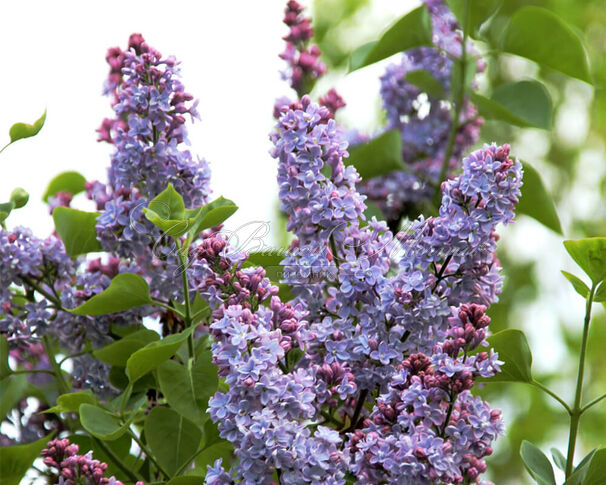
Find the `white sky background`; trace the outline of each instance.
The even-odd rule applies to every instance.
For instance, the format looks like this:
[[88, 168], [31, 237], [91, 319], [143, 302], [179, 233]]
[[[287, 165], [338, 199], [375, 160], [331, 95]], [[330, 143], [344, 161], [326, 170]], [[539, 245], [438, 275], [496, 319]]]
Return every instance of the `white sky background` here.
[[[186, 90], [200, 100], [199, 109], [203, 121], [188, 126], [192, 152], [211, 162], [213, 193], [233, 199], [241, 208], [227, 225], [232, 228], [246, 222], [273, 219], [277, 194], [275, 161], [270, 157], [268, 135], [273, 125], [272, 110], [275, 97], [293, 94], [278, 73], [285, 65], [278, 57], [284, 45], [281, 38], [287, 31], [281, 21], [286, 0], [222, 0], [193, 2], [126, 1], [80, 2], [31, 0], [0, 3], [0, 47], [4, 72], [0, 78], [0, 147], [8, 141], [8, 128], [17, 121], [32, 122], [47, 108], [47, 123], [37, 137], [15, 143], [0, 155], [0, 202], [7, 200], [12, 189], [20, 185], [30, 193], [30, 203], [9, 217], [8, 226], [18, 223], [32, 227], [39, 237], [51, 233], [53, 226], [46, 207], [40, 199], [50, 178], [64, 170], [77, 170], [90, 180], [105, 180], [111, 146], [96, 142], [96, 130], [104, 117], [111, 115], [110, 100], [100, 93], [109, 68], [104, 59], [108, 46], [125, 47], [131, 32], [141, 32], [149, 43], [166, 56], [173, 54], [180, 60]], [[519, 258], [541, 261], [542, 299], [525, 308], [519, 308], [519, 326], [527, 329], [538, 370], [554, 370], [554, 362], [564, 358], [557, 328], [560, 322], [579, 328], [584, 306], [559, 274], [560, 267], [581, 274], [565, 255], [560, 237], [526, 218], [511, 228], [501, 229], [504, 244]], [[375, 66], [337, 80], [337, 87], [349, 104], [345, 115], [352, 124], [368, 128], [374, 125], [381, 66]], [[349, 40], [355, 47], [419, 2], [410, 0], [374, 0]], [[560, 214], [566, 227], [571, 212], [590, 214], [596, 204], [595, 177], [570, 199]], [[531, 152], [542, 135], [531, 132], [528, 139], [521, 136], [512, 141], [513, 152], [530, 161], [545, 154]], [[560, 117], [556, 127], [561, 134], [575, 133], [582, 115]], [[581, 167], [594, 174], [603, 171], [603, 147], [595, 156], [582, 159]], [[585, 143], [586, 128], [574, 142]], [[591, 100], [582, 91], [580, 96], [586, 104]], [[326, 80], [327, 89], [334, 78]]]
[[[111, 116], [110, 100], [102, 95], [102, 87], [108, 73], [105, 55], [108, 48], [114, 46], [125, 48], [131, 32], [141, 32], [147, 41], [166, 56], [175, 55], [180, 60], [185, 89], [198, 99], [202, 121], [188, 126], [192, 152], [211, 162], [213, 195], [222, 195], [235, 201], [241, 208], [227, 224], [231, 228], [248, 221], [268, 220], [274, 215], [277, 193], [275, 161], [270, 157], [268, 135], [273, 125], [272, 112], [274, 100], [281, 95], [293, 95], [279, 75], [285, 64], [277, 57], [285, 45], [281, 39], [288, 29], [281, 23], [286, 0], [246, 1], [161, 2], [157, 1], [50, 2], [38, 1], [2, 2], [0, 9], [0, 41], [4, 71], [0, 81], [0, 146], [7, 142], [9, 126], [18, 121], [33, 123], [46, 108], [48, 112], [45, 126], [35, 138], [19, 141], [0, 155], [0, 201], [7, 200], [13, 188], [20, 186], [30, 192], [30, 203], [7, 219], [8, 226], [22, 224], [32, 227], [37, 235], [44, 236], [53, 230], [52, 220], [40, 199], [50, 179], [62, 171], [77, 170], [88, 179], [105, 181], [111, 146], [96, 142], [96, 130], [104, 117]], [[376, 71], [366, 70], [364, 74], [349, 76], [340, 87], [350, 103], [350, 111], [364, 125], [368, 125], [368, 106], [373, 107], [379, 87]], [[379, 29], [419, 2], [396, 0], [381, 0], [372, 11], [387, 20], [373, 22]], [[358, 96], [370, 82], [374, 97]]]

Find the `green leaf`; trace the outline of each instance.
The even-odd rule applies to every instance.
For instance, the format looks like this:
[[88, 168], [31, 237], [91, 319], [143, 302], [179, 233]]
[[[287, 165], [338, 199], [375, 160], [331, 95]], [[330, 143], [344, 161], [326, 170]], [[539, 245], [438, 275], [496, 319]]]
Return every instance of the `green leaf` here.
[[424, 69], [411, 71], [406, 74], [405, 79], [410, 83], [414, 85], [423, 92], [432, 97], [438, 99], [445, 99], [445, 93], [444, 88], [442, 85], [436, 78], [432, 76], [430, 72]]
[[42, 198], [43, 201], [47, 202], [50, 197], [60, 192], [67, 192], [73, 195], [83, 192], [85, 189], [85, 184], [86, 180], [84, 176], [75, 171], [66, 171], [55, 176], [50, 182]]
[[146, 329], [142, 329], [128, 335], [121, 339], [111, 343], [104, 347], [95, 351], [94, 354], [96, 358], [113, 366], [118, 366], [122, 367], [126, 366], [128, 358], [136, 351], [150, 343], [160, 339], [159, 333]]
[[547, 90], [544, 85], [537, 81], [519, 81], [500, 86], [493, 91], [491, 99], [507, 109], [511, 113], [528, 124], [528, 125], [549, 130], [552, 124], [552, 100]]
[[[447, 0], [448, 5], [456, 17], [461, 26], [465, 25], [470, 36], [477, 38], [477, 33], [482, 25], [495, 13], [502, 3], [502, 0]], [[468, 12], [469, 16], [465, 20], [465, 4], [468, 3]]]
[[186, 218], [190, 221], [189, 236], [190, 242], [202, 231], [209, 228], [215, 227], [221, 224], [238, 210], [238, 206], [232, 201], [221, 196], [220, 197], [202, 207], [195, 209], [190, 209], [186, 211]]
[[200, 476], [179, 476], [173, 478], [166, 483], [166, 485], [204, 485], [204, 478]]
[[8, 362], [10, 349], [9, 344], [6, 338], [2, 335], [0, 335], [0, 380], [11, 374], [12, 372]]
[[149, 205], [143, 211], [147, 219], [162, 230], [166, 234], [177, 237], [185, 233], [190, 228], [190, 223], [185, 220], [185, 207], [182, 196], [177, 193], [171, 183], [167, 188], [150, 201]]
[[189, 461], [197, 451], [201, 443], [202, 433], [197, 425], [170, 408], [162, 407], [154, 407], [145, 420], [144, 427], [145, 436], [148, 444], [155, 457], [172, 477], [178, 469]]
[[207, 447], [196, 457], [195, 461], [197, 468], [201, 470], [205, 477], [208, 466], [212, 466], [217, 459], [222, 458], [222, 464], [227, 470], [232, 460], [234, 448], [230, 442], [226, 440], [221, 439]]
[[536, 169], [526, 162], [522, 162], [524, 171], [523, 184], [521, 191], [522, 195], [517, 206], [517, 214], [524, 214], [533, 218], [545, 226], [557, 233], [562, 235], [562, 230], [558, 215], [553, 201]]
[[597, 302], [606, 302], [606, 281], [603, 281], [597, 289], [594, 295], [594, 301]]
[[97, 405], [99, 400], [95, 397], [90, 390], [86, 390], [78, 392], [60, 395], [57, 399], [57, 405], [44, 411], [44, 413], [78, 412], [81, 404], [86, 404]]
[[603, 485], [606, 474], [606, 448], [601, 448], [594, 453], [588, 465], [583, 485]]
[[218, 383], [217, 368], [212, 362], [212, 355], [209, 350], [201, 353], [193, 364], [189, 361], [187, 366], [180, 364], [174, 360], [167, 360], [158, 367], [158, 379], [162, 393], [172, 408], [198, 425], [202, 425], [208, 399], [216, 391]]
[[298, 362], [302, 357], [304, 353], [300, 348], [294, 347], [287, 352], [285, 358], [286, 356], [286, 364], [289, 371], [293, 370]]
[[10, 143], [13, 143], [18, 140], [35, 136], [40, 131], [43, 126], [45, 122], [46, 116], [46, 109], [42, 116], [32, 124], [20, 123], [22, 122], [16, 123], [10, 128], [9, 133], [10, 139]]
[[413, 10], [401, 18], [386, 31], [376, 43], [364, 45], [352, 54], [350, 60], [350, 72], [374, 63], [398, 53], [415, 47], [432, 45], [432, 28], [431, 19], [427, 8], [423, 5]]
[[574, 275], [566, 271], [561, 270], [562, 273], [572, 285], [577, 293], [586, 299], [588, 297], [590, 290], [584, 282]]
[[97, 240], [96, 221], [99, 213], [94, 213], [82, 211], [67, 207], [56, 207], [52, 215], [57, 233], [63, 242], [67, 253], [73, 256], [76, 256], [92, 252], [102, 251], [101, 243]]
[[510, 21], [503, 34], [502, 49], [507, 52], [521, 56], [585, 82], [592, 83], [586, 54], [581, 41], [574, 31], [557, 15], [546, 9], [533, 6], [527, 6], [516, 11]]
[[522, 331], [514, 329], [506, 329], [495, 334], [487, 339], [489, 344], [499, 355], [499, 360], [506, 362], [501, 368], [501, 372], [488, 380], [493, 382], [505, 382], [509, 381], [518, 382], [532, 382], [531, 366], [532, 364], [532, 355], [525, 336]]
[[563, 485], [580, 485], [584, 484], [584, 480], [588, 470], [591, 460], [598, 449], [594, 449], [583, 458], [583, 459], [575, 468], [571, 476], [567, 479]]
[[266, 271], [266, 276], [273, 282], [282, 280], [283, 266], [279, 263], [286, 258], [285, 253], [274, 250], [269, 251], [264, 251], [250, 252], [247, 260], [244, 264], [243, 267], [262, 266]]
[[3, 223], [10, 214], [14, 208], [15, 204], [12, 202], [9, 202], [5, 203], [0, 203], [0, 224]]
[[606, 238], [595, 237], [578, 240], [569, 240], [564, 242], [566, 250], [575, 261], [585, 272], [590, 278], [594, 284], [598, 284], [606, 278]]
[[566, 465], [566, 459], [560, 451], [556, 448], [551, 448], [551, 453], [553, 460], [556, 465], [560, 470], [565, 471]]
[[133, 383], [174, 355], [182, 344], [194, 330], [196, 327], [192, 326], [180, 333], [171, 335], [159, 341], [153, 342], [138, 350], [128, 358], [126, 366], [126, 373], [131, 383]]
[[354, 166], [364, 180], [389, 173], [396, 170], [402, 170], [404, 166], [402, 158], [402, 143], [400, 131], [394, 130], [390, 130], [377, 137], [365, 143], [354, 146], [349, 149], [350, 157], [344, 161], [346, 164]]
[[122, 273], [115, 276], [108, 287], [102, 292], [93, 296], [83, 304], [71, 310], [71, 313], [82, 315], [101, 315], [119, 312], [152, 303], [147, 283], [141, 276], [131, 273]]
[[556, 485], [553, 469], [551, 464], [547, 458], [537, 446], [525, 440], [522, 443], [520, 453], [523, 460], [529, 472], [539, 485]]
[[471, 99], [476, 106], [480, 115], [485, 118], [491, 120], [503, 121], [507, 123], [522, 127], [531, 127], [532, 125], [509, 110], [494, 100], [471, 91], [470, 95]]
[[123, 424], [117, 416], [96, 405], [85, 403], [80, 405], [79, 409], [80, 421], [84, 429], [97, 438], [104, 440], [114, 440], [120, 437], [128, 430], [129, 422]]
[[51, 437], [50, 435], [28, 444], [2, 447], [0, 449], [0, 468], [1, 472], [0, 485], [19, 485], [23, 477], [33, 463], [35, 459], [39, 457], [40, 453], [46, 446]]
[[5, 417], [15, 407], [25, 394], [28, 384], [26, 375], [12, 375], [6, 377], [0, 381], [0, 417]]

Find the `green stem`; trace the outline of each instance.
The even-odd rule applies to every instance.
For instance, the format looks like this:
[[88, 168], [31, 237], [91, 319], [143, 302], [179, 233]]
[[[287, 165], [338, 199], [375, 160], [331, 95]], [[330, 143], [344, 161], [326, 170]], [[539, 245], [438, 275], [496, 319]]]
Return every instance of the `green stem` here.
[[574, 455], [579, 424], [579, 422], [582, 412], [581, 404], [585, 361], [588, 338], [589, 327], [591, 318], [591, 310], [596, 287], [595, 283], [592, 285], [590, 293], [587, 299], [580, 355], [575, 396], [574, 405], [572, 409], [567, 457], [565, 474], [567, 479], [571, 475], [573, 468]]
[[11, 372], [11, 374], [29, 374], [44, 373], [48, 374], [55, 375], [55, 372], [53, 370], [43, 369], [19, 369], [21, 370], [16, 370]]
[[604, 399], [606, 399], [606, 394], [604, 394], [599, 397], [591, 401], [581, 409], [581, 414], [582, 414], [593, 406], [597, 404]]
[[463, 39], [461, 47], [460, 68], [460, 77], [458, 89], [454, 96], [454, 111], [452, 123], [444, 156], [436, 188], [434, 192], [433, 203], [436, 207], [440, 207], [441, 191], [441, 184], [445, 179], [448, 171], [448, 167], [454, 150], [454, 146], [459, 126], [459, 121], [462, 109], [464, 98], [467, 56], [466, 45], [468, 38], [468, 26], [470, 13], [469, 0], [465, 0], [464, 13], [464, 19], [462, 27], [463, 31]]
[[157, 461], [151, 452], [147, 447], [136, 434], [129, 428], [129, 433], [133, 439], [143, 451], [149, 459], [151, 463], [153, 463], [159, 472], [163, 474], [166, 478], [170, 478], [170, 475], [162, 467]]
[[185, 319], [185, 315], [177, 309], [171, 306], [159, 301], [155, 299], [152, 299], [153, 303], [156, 305], [166, 309], [174, 313], [180, 317], [184, 319]]
[[104, 452], [125, 475], [134, 483], [138, 481], [143, 481], [143, 477], [142, 477], [134, 472], [125, 464], [122, 461], [110, 448], [103, 443], [103, 441], [98, 439], [99, 438], [92, 437], [94, 443], [100, 448], [104, 451]]
[[42, 337], [43, 346], [44, 348], [51, 366], [52, 372], [55, 376], [58, 387], [61, 394], [66, 394], [70, 392], [70, 389], [64, 377], [60, 366], [57, 362], [50, 338], [46, 335]]
[[61, 359], [57, 364], [62, 365], [65, 361], [81, 356], [85, 355], [90, 354], [94, 351], [91, 350], [85, 350], [80, 352], [68, 355], [67, 355]]
[[[187, 251], [187, 246], [181, 246], [176, 238], [175, 242], [177, 246], [181, 268], [182, 282], [184, 295], [185, 315], [183, 316], [185, 323], [187, 329], [192, 325], [191, 308], [187, 271], [187, 261], [185, 252]], [[190, 359], [195, 359], [193, 333], [188, 336], [188, 353]]]
[[568, 404], [559, 396], [554, 392], [542, 384], [534, 380], [530, 383], [530, 384], [540, 389], [552, 397], [562, 405], [566, 410], [569, 415], [572, 415], [572, 410]]
[[26, 277], [20, 278], [27, 284], [54, 304], [56, 308], [64, 311], [68, 311], [62, 305], [58, 298], [52, 295], [45, 290], [40, 287], [37, 283]]

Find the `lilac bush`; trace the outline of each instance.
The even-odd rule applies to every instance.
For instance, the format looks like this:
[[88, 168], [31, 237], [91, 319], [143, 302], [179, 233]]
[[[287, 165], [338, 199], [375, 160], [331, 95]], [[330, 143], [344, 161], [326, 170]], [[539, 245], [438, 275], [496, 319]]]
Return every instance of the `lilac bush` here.
[[[73, 171], [58, 175], [44, 195], [57, 230], [44, 240], [22, 226], [7, 227], [4, 219], [27, 202], [27, 194], [18, 189], [0, 209], [0, 385], [8, 396], [6, 423], [12, 434], [2, 432], [0, 458], [12, 464], [16, 484], [40, 455], [46, 469], [32, 469], [51, 483], [111, 485], [156, 483], [225, 485], [350, 484], [483, 484], [497, 438], [505, 429], [503, 414], [478, 395], [479, 383], [502, 379], [526, 381], [563, 400], [531, 378], [523, 340], [513, 346], [511, 333], [491, 335], [489, 312], [502, 290], [503, 278], [496, 253], [499, 228], [513, 222], [522, 194], [524, 168], [506, 145], [485, 144], [474, 150], [482, 123], [471, 97], [487, 107], [467, 69], [482, 71], [484, 65], [470, 39], [469, 10], [463, 20], [441, 0], [429, 0], [396, 23], [379, 41], [353, 54], [351, 63], [371, 64], [403, 50], [399, 63], [389, 65], [380, 83], [387, 124], [372, 137], [340, 123], [338, 113], [346, 104], [334, 87], [319, 96], [313, 85], [327, 70], [304, 7], [292, 0], [285, 7], [285, 78], [294, 96], [275, 101], [271, 155], [277, 164], [278, 195], [291, 246], [269, 253], [239, 248], [222, 226], [238, 206], [221, 196], [211, 201], [209, 165], [188, 150], [186, 123], [198, 118], [197, 103], [181, 84], [176, 58], [163, 56], [138, 34], [130, 36], [127, 49], [111, 48], [106, 57], [111, 70], [104, 86], [115, 114], [99, 127], [99, 140], [113, 145], [107, 181], [88, 180]], [[572, 476], [578, 418], [600, 398], [582, 408], [579, 399], [571, 409], [571, 439], [566, 475]], [[599, 298], [604, 271], [584, 266], [587, 259], [568, 249], [593, 280], [587, 303]], [[393, 31], [411, 24], [418, 30], [405, 49], [385, 44], [409, 34]], [[22, 138], [37, 134], [45, 118], [28, 127]], [[385, 134], [396, 131], [398, 144], [383, 146]], [[84, 195], [97, 212], [79, 210]], [[27, 410], [34, 400], [38, 412]]]

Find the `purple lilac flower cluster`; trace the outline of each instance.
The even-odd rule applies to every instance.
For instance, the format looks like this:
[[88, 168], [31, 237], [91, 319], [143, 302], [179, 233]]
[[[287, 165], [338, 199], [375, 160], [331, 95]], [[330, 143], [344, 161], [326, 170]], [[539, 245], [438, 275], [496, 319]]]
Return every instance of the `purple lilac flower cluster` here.
[[496, 257], [496, 225], [510, 223], [514, 216], [513, 210], [519, 198], [522, 176], [521, 163], [509, 159], [509, 145], [498, 147], [493, 144], [471, 154], [463, 160], [463, 174], [444, 183], [440, 216], [426, 220], [421, 217], [410, 226], [408, 233], [399, 234], [401, 246], [399, 274], [389, 279], [381, 290], [382, 302], [392, 324], [408, 336], [401, 349], [406, 352], [429, 351], [436, 340], [442, 340], [447, 329], [451, 308], [467, 303], [479, 303], [488, 306], [496, 300], [502, 284], [499, 261]]
[[[388, 221], [398, 221], [404, 216], [416, 217], [415, 205], [428, 201], [433, 193], [433, 186], [437, 183], [446, 149], [455, 111], [451, 103], [444, 101], [450, 97], [450, 85], [454, 62], [450, 56], [460, 57], [462, 41], [460, 29], [454, 16], [442, 0], [426, 1], [431, 15], [436, 47], [421, 47], [405, 52], [399, 64], [390, 64], [381, 79], [381, 94], [387, 117], [387, 130], [397, 130], [402, 133], [403, 159], [411, 167], [406, 171], [400, 171], [368, 180], [361, 187], [361, 191], [380, 207]], [[455, 169], [462, 154], [477, 141], [482, 121], [473, 105], [466, 98], [462, 106], [450, 162], [450, 174]], [[441, 84], [444, 91], [444, 100], [425, 93], [407, 79], [407, 74], [423, 69]]]
[[[311, 91], [315, 83], [326, 71], [326, 67], [319, 59], [321, 52], [317, 45], [309, 45], [313, 35], [313, 29], [311, 25], [311, 19], [303, 15], [303, 7], [294, 0], [289, 0], [285, 10], [284, 22], [289, 28], [289, 34], [283, 38], [286, 42], [285, 51], [279, 56], [288, 63], [288, 70], [283, 73], [283, 78], [289, 82], [291, 87], [295, 90], [299, 98]], [[327, 93], [319, 98], [319, 104], [329, 110], [323, 115], [329, 118], [333, 118], [338, 110], [347, 105], [335, 88], [331, 88]], [[290, 98], [284, 96], [279, 98], [275, 101], [273, 115], [276, 120], [280, 118], [282, 112], [287, 110], [294, 104]], [[298, 101], [293, 102], [297, 105]]]
[[[107, 464], [99, 461], [92, 458], [92, 452], [89, 452], [85, 455], [78, 455], [79, 447], [75, 444], [71, 444], [68, 439], [51, 440], [45, 449], [41, 453], [44, 463], [56, 472], [59, 478], [59, 483], [66, 485], [121, 485], [123, 483], [113, 477], [108, 478], [103, 476], [107, 469]], [[141, 481], [136, 485], [144, 485]]]
[[309, 18], [303, 15], [303, 8], [296, 0], [289, 0], [285, 11], [284, 22], [289, 28], [289, 32], [284, 38], [286, 45], [285, 49], [279, 56], [288, 63], [288, 70], [283, 75], [284, 79], [289, 80], [291, 87], [301, 96], [310, 91], [316, 80], [326, 72], [326, 66], [319, 60], [320, 50], [317, 45], [308, 45], [313, 35], [313, 29]]
[[[68, 285], [70, 276], [75, 270], [75, 265], [65, 252], [62, 242], [54, 236], [43, 239], [33, 236], [30, 230], [22, 227], [18, 227], [12, 230], [0, 229], [0, 259], [2, 270], [0, 274], [0, 332], [11, 342], [11, 346], [28, 345], [32, 339], [36, 339], [47, 333], [54, 306], [48, 298], [36, 299], [28, 295], [37, 287], [50, 296], [58, 294]], [[21, 288], [20, 297], [15, 296], [15, 288]]]
[[219, 460], [208, 472], [206, 482], [213, 485], [232, 483], [235, 479], [247, 484], [269, 484], [275, 472], [279, 470], [281, 484], [316, 483], [344, 483], [347, 456], [342, 451], [342, 439], [338, 432], [324, 426], [309, 427], [310, 423], [318, 423], [318, 412], [324, 403], [332, 402], [355, 391], [352, 374], [337, 364], [324, 366], [301, 364], [287, 370], [289, 352], [303, 349], [307, 338], [305, 314], [300, 303], [284, 304], [276, 295], [278, 289], [270, 283], [263, 268], [241, 268], [247, 257], [245, 253], [234, 251], [219, 232], [208, 231], [192, 251], [192, 279], [213, 310], [214, 321], [211, 325], [213, 360], [229, 388], [227, 392], [216, 393], [209, 402], [210, 417], [218, 424], [221, 436], [234, 444], [239, 464], [232, 476], [225, 473]]
[[369, 419], [352, 436], [349, 445], [354, 456], [352, 469], [361, 484], [389, 483], [405, 484], [456, 483], [474, 483], [486, 469], [484, 458], [492, 453], [491, 444], [503, 430], [500, 411], [491, 409], [481, 398], [474, 398], [470, 391], [477, 377], [491, 377], [499, 371], [499, 362], [494, 353], [481, 352], [474, 355], [467, 355], [479, 345], [485, 345], [486, 328], [491, 321], [485, 314], [486, 307], [474, 304], [462, 306], [450, 320], [451, 325], [445, 341], [435, 346], [431, 355], [420, 353], [412, 354], [399, 365], [388, 386], [387, 392], [380, 395]]
[[233, 250], [229, 245], [224, 235], [214, 229], [203, 233], [201, 239], [197, 245], [190, 250], [191, 272], [191, 283], [197, 291], [209, 304], [215, 318], [222, 318], [224, 310], [231, 306], [239, 305], [245, 308], [257, 308], [260, 304], [268, 301], [278, 293], [278, 286], [272, 285], [265, 275], [265, 270], [261, 267], [242, 267], [242, 263], [246, 260], [247, 254], [242, 251]]
[[[210, 325], [214, 338], [213, 353], [220, 375], [225, 377], [230, 390], [226, 393], [217, 393], [209, 402], [211, 418], [217, 422], [222, 436], [234, 444], [239, 462], [236, 477], [246, 484], [266, 484], [271, 482], [275, 470], [280, 470], [280, 484], [322, 483], [344, 483], [347, 455], [339, 449], [342, 439], [338, 432], [325, 426], [317, 426], [313, 431], [306, 424], [315, 418], [316, 408], [315, 380], [313, 374], [301, 367], [287, 374], [279, 367], [285, 355], [284, 346], [290, 346], [291, 342], [282, 343], [282, 326], [296, 325], [300, 330], [307, 323], [300, 320], [299, 311], [273, 298], [270, 308], [262, 306], [255, 313], [238, 305], [227, 307], [224, 317]], [[292, 317], [281, 321], [281, 313]]]
[[[87, 194], [103, 212], [97, 222], [99, 237], [105, 250], [118, 253], [123, 257], [142, 257], [152, 242], [161, 235], [142, 215], [142, 209], [171, 182], [183, 198], [187, 208], [205, 204], [210, 191], [209, 186], [210, 171], [206, 161], [194, 158], [190, 151], [182, 148], [187, 141], [186, 117], [199, 118], [193, 97], [185, 91], [179, 79], [178, 63], [173, 57], [163, 58], [160, 53], [148, 45], [140, 34], [132, 34], [127, 49], [111, 48], [106, 58], [110, 66], [110, 73], [106, 86], [106, 92], [112, 94], [115, 119], [105, 119], [99, 131], [99, 140], [109, 142], [115, 146], [109, 171], [109, 186], [95, 181], [87, 185]], [[160, 264], [148, 254], [144, 256], [148, 265]]]
[[[273, 155], [279, 160], [278, 180], [283, 208], [289, 218], [288, 227], [298, 238], [284, 261], [286, 280], [298, 296], [295, 301], [307, 310], [308, 323], [301, 334], [305, 352], [302, 361], [323, 369], [333, 364], [353, 375], [349, 388], [321, 412], [338, 411], [333, 416], [352, 423], [344, 430], [350, 439], [346, 447], [351, 453], [351, 472], [364, 483], [458, 483], [465, 479], [475, 484], [485, 468], [483, 458], [491, 453], [490, 445], [501, 429], [500, 414], [469, 393], [477, 376], [488, 377], [499, 371], [498, 357], [493, 351], [469, 356], [467, 352], [485, 343], [489, 319], [485, 314], [486, 306], [495, 301], [501, 284], [496, 256], [496, 225], [511, 222], [521, 187], [521, 165], [509, 159], [509, 146], [486, 146], [463, 160], [463, 175], [442, 184], [443, 196], [439, 217], [415, 220], [409, 231], [392, 238], [384, 223], [373, 221], [361, 227], [364, 198], [356, 191], [357, 174], [345, 168], [346, 145], [342, 133], [321, 115], [322, 108], [305, 98], [283, 113], [271, 138], [274, 143]], [[380, 395], [370, 415], [361, 404], [377, 390]]]

